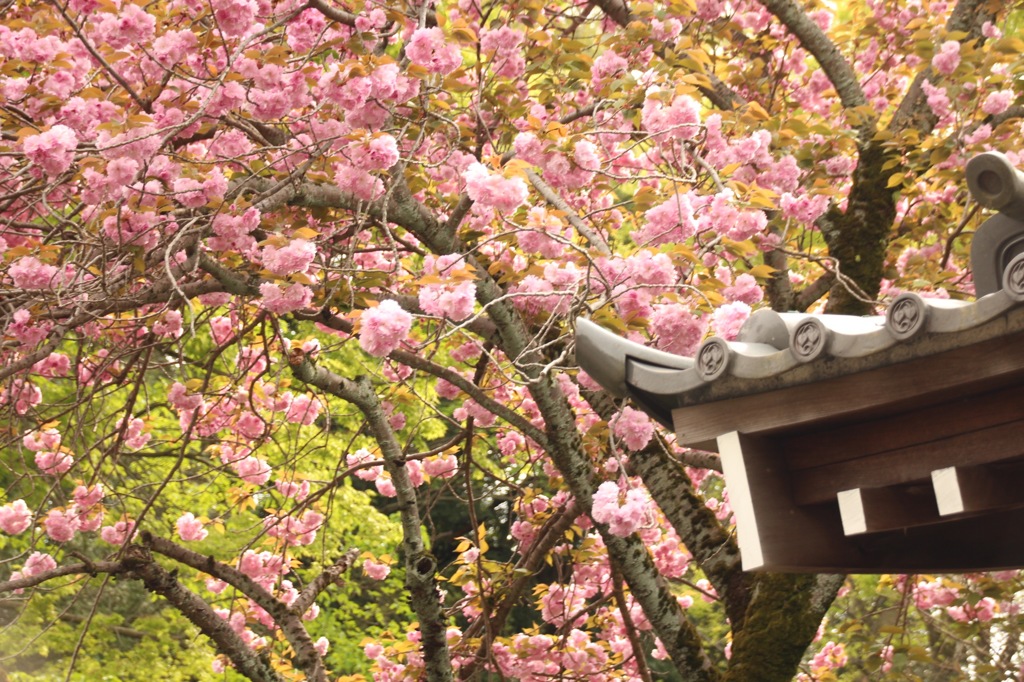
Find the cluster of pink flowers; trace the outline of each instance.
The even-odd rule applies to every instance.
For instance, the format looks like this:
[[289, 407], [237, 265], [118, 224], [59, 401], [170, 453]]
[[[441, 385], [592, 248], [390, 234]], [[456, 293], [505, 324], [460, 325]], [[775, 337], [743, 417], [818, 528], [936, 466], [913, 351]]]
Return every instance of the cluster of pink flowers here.
[[1016, 98], [1015, 93], [1011, 90], [1005, 89], [989, 93], [982, 103], [981, 108], [983, 112], [989, 115], [997, 115], [1006, 111]]
[[261, 304], [265, 309], [272, 313], [282, 315], [307, 307], [312, 303], [313, 293], [309, 287], [297, 282], [287, 286], [276, 284], [269, 282], [264, 282], [259, 288], [262, 297]]
[[523, 179], [519, 177], [507, 178], [499, 174], [490, 172], [485, 165], [473, 162], [463, 173], [463, 178], [466, 183], [466, 191], [471, 199], [483, 206], [492, 208], [509, 214], [525, 202], [528, 195], [527, 187]]
[[30, 290], [50, 289], [59, 284], [59, 269], [55, 266], [44, 263], [32, 256], [23, 256], [9, 266], [7, 272], [13, 281], [15, 287]]
[[207, 537], [208, 531], [204, 528], [204, 524], [201, 520], [196, 518], [192, 512], [186, 512], [179, 517], [175, 523], [178, 535], [182, 540], [187, 542], [196, 541], [201, 541]]
[[676, 303], [655, 305], [649, 329], [657, 337], [656, 344], [659, 349], [685, 356], [693, 357], [704, 337], [707, 330], [707, 323], [694, 315], [689, 307]]
[[811, 662], [811, 667], [820, 674], [822, 672], [841, 668], [846, 665], [848, 658], [843, 645], [829, 641], [825, 645], [813, 658]]
[[612, 432], [631, 450], [637, 451], [644, 449], [654, 434], [654, 426], [649, 417], [641, 411], [626, 405], [617, 416], [612, 419]]
[[542, 140], [533, 132], [525, 131], [517, 134], [514, 141], [515, 150], [519, 159], [539, 166], [543, 171], [543, 178], [555, 188], [571, 190], [580, 189], [593, 179], [595, 171], [599, 170], [602, 164], [597, 145], [586, 139], [577, 140], [569, 153], [564, 144], [557, 148], [546, 140]]
[[[272, 470], [265, 461], [253, 455], [250, 447], [240, 446], [235, 447], [227, 444], [221, 444], [219, 451], [221, 462], [231, 467], [240, 478], [247, 483], [259, 486], [264, 484], [271, 478]], [[262, 420], [251, 412], [245, 412], [242, 417], [249, 417], [258, 422], [258, 432], [253, 428], [249, 433], [245, 433], [247, 429], [246, 421], [240, 420], [235, 427], [243, 435], [250, 437], [261, 435], [264, 427]]]
[[524, 54], [521, 47], [524, 39], [523, 33], [507, 26], [503, 26], [497, 29], [484, 29], [481, 33], [480, 48], [483, 53], [492, 55], [491, 64], [495, 74], [499, 77], [514, 79], [522, 76], [526, 66]]
[[666, 107], [664, 96], [655, 86], [648, 90], [642, 111], [642, 121], [644, 129], [651, 135], [663, 134], [670, 138], [681, 139], [690, 139], [696, 136], [701, 119], [700, 103], [688, 95], [676, 95]]
[[36, 464], [43, 473], [55, 476], [65, 473], [70, 469], [74, 462], [74, 457], [61, 446], [61, 436], [58, 430], [51, 428], [41, 431], [27, 433], [23, 439], [23, 445], [28, 449], [36, 453], [34, 457]]
[[16, 413], [20, 415], [25, 415], [34, 407], [42, 401], [42, 393], [38, 386], [26, 379], [18, 377], [9, 383], [7, 387], [0, 393], [0, 405], [13, 405]]
[[174, 310], [169, 310], [163, 314], [162, 318], [153, 324], [153, 333], [162, 337], [174, 339], [178, 338], [183, 335], [182, 319], [182, 315], [180, 311]]
[[363, 561], [362, 568], [363, 572], [369, 577], [374, 580], [384, 580], [390, 573], [391, 569], [389, 563], [379, 562], [368, 558]]
[[108, 543], [115, 545], [122, 545], [130, 540], [134, 536], [135, 528], [135, 522], [127, 518], [123, 518], [112, 525], [103, 527], [100, 532], [101, 538]]
[[[571, 232], [559, 217], [551, 213], [543, 207], [532, 207], [528, 210], [526, 228], [516, 233], [516, 238], [519, 245], [525, 252], [538, 253], [545, 258], [554, 259], [561, 257], [566, 249], [565, 243], [571, 239]], [[553, 238], [560, 237], [563, 241]]]
[[457, 45], [452, 44], [447, 41], [442, 30], [436, 26], [429, 28], [422, 28], [415, 30], [406, 45], [406, 55], [414, 65], [423, 67], [430, 72], [444, 75], [456, 70], [462, 63], [462, 57]]
[[[51, 555], [37, 551], [32, 553], [28, 558], [20, 571], [16, 571], [11, 574], [11, 580], [16, 580], [35, 576], [57, 568], [57, 563]], [[20, 594], [24, 591], [20, 589], [13, 592], [16, 594]]]
[[384, 133], [376, 133], [349, 143], [345, 152], [347, 157], [354, 167], [364, 171], [382, 171], [392, 167], [399, 159], [399, 151], [396, 139], [391, 135]]
[[324, 522], [324, 516], [313, 510], [307, 510], [298, 518], [288, 515], [271, 514], [262, 520], [268, 536], [282, 539], [288, 546], [303, 546], [311, 544], [315, 540], [317, 532]]
[[960, 49], [960, 43], [954, 40], [948, 40], [941, 45], [938, 52], [934, 56], [932, 60], [932, 65], [938, 73], [945, 75], [951, 75], [959, 65], [961, 60]]
[[607, 524], [612, 534], [624, 537], [633, 533], [648, 521], [648, 510], [651, 504], [648, 494], [643, 489], [631, 487], [625, 492], [625, 500], [620, 502], [621, 492], [618, 483], [608, 481], [601, 484], [593, 497], [591, 517], [599, 523]]
[[[353, 467], [370, 463], [375, 461], [379, 462], [380, 458], [375, 456], [365, 449], [360, 449], [352, 453], [346, 454], [346, 463], [349, 467]], [[354, 472], [355, 476], [363, 480], [370, 481], [376, 480], [383, 472], [383, 464], [377, 464], [359, 469]]]
[[[453, 282], [445, 281], [454, 277], [465, 277], [467, 273], [467, 266], [460, 255], [448, 255], [439, 257], [427, 256], [424, 260], [424, 274], [427, 281], [420, 289], [418, 299], [424, 314], [446, 317], [456, 322], [464, 320], [472, 314], [475, 302], [476, 286], [474, 282], [468, 279]], [[434, 282], [441, 279], [441, 283]]]
[[251, 578], [266, 589], [270, 589], [279, 581], [281, 577], [289, 571], [290, 567], [282, 554], [268, 551], [257, 552], [253, 550], [246, 550], [238, 560], [238, 570]]
[[360, 323], [359, 344], [364, 351], [376, 357], [382, 357], [388, 355], [407, 339], [412, 325], [412, 316], [393, 300], [388, 299], [383, 301], [377, 306], [362, 312]]
[[22, 533], [30, 527], [32, 523], [33, 513], [27, 506], [24, 500], [19, 499], [4, 505], [0, 509], [0, 530], [8, 534], [15, 535]]
[[296, 273], [306, 272], [317, 254], [316, 244], [304, 239], [293, 239], [280, 248], [271, 244], [264, 247], [261, 254], [264, 267], [277, 276], [284, 277]]
[[734, 340], [738, 334], [742, 326], [750, 315], [751, 309], [748, 304], [737, 300], [721, 306], [715, 310], [712, 316], [712, 328], [716, 335], [720, 336], [727, 340]]
[[456, 456], [452, 454], [447, 454], [429, 458], [423, 461], [423, 469], [425, 473], [432, 477], [439, 478], [451, 478], [458, 472], [458, 462]]
[[279, 480], [275, 481], [275, 487], [280, 494], [286, 498], [294, 499], [298, 502], [303, 501], [308, 495], [310, 491], [310, 483], [306, 479], [300, 482], [292, 481]]
[[74, 159], [74, 154], [78, 144], [79, 140], [74, 130], [62, 124], [58, 124], [53, 126], [47, 131], [25, 138], [22, 144], [22, 150], [30, 160], [41, 168], [51, 177], [57, 176], [69, 169]]
[[251, 232], [259, 227], [261, 219], [261, 212], [255, 208], [248, 208], [240, 215], [228, 213], [220, 213], [212, 220], [212, 230], [216, 236], [208, 238], [207, 243], [211, 249], [222, 251], [236, 251], [246, 253], [253, 251], [256, 244], [255, 239], [251, 236]]

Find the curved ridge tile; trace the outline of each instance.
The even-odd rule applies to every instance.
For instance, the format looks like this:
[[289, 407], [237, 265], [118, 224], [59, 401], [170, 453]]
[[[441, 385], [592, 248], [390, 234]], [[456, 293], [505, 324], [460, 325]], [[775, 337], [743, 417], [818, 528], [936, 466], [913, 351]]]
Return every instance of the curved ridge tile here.
[[619, 398], [628, 396], [626, 377], [627, 358], [632, 358], [648, 364], [671, 369], [681, 370], [691, 368], [694, 363], [693, 359], [660, 351], [628, 340], [584, 318], [579, 318], [576, 322], [576, 358], [581, 368], [606, 390]]
[[760, 379], [783, 373], [797, 365], [797, 361], [788, 350], [780, 350], [769, 344], [734, 341], [729, 343], [720, 337], [711, 337], [702, 344], [697, 353], [695, 370], [698, 376], [706, 382], [712, 382], [726, 374], [739, 379]]

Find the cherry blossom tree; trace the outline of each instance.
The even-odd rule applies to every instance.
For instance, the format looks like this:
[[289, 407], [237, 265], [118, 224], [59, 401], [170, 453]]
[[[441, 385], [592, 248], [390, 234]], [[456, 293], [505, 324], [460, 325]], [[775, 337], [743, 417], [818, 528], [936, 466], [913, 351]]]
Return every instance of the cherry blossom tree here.
[[[984, 664], [1005, 674], [1020, 667], [1015, 574], [963, 579], [885, 578], [878, 588], [902, 615], [878, 640], [855, 634], [870, 586], [831, 576], [743, 573], [716, 454], [680, 448], [639, 410], [613, 400], [574, 365], [573, 322], [581, 315], [667, 351], [689, 355], [710, 332], [731, 338], [755, 307], [860, 314], [877, 311], [904, 289], [950, 298], [973, 294], [965, 254], [980, 214], [967, 198], [961, 170], [971, 154], [995, 148], [1022, 162], [1020, 2], [722, 0], [396, 3], [325, 0], [3, 0], [0, 28], [0, 410], [0, 565], [1, 671], [61, 627], [72, 644], [60, 666], [81, 671], [104, 645], [89, 634], [106, 622], [132, 641], [176, 637], [200, 642], [214, 671], [251, 680], [623, 679], [750, 680], [828, 679], [847, 664], [896, 676], [934, 655], [952, 676]], [[131, 618], [141, 603], [175, 627], [149, 633]], [[937, 635], [926, 643], [913, 639], [913, 612]], [[953, 632], [972, 647], [942, 649]], [[826, 617], [841, 587], [845, 606]]]

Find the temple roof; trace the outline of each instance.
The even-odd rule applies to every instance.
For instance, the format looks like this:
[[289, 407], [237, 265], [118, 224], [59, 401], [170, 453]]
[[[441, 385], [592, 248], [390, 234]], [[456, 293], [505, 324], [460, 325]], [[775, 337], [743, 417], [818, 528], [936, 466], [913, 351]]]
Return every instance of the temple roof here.
[[715, 336], [703, 341], [693, 358], [666, 353], [628, 340], [586, 319], [577, 320], [576, 355], [581, 368], [613, 395], [628, 398], [677, 434], [679, 444], [719, 451], [745, 569], [820, 572], [934, 572], [999, 569], [1024, 566], [1024, 388], [1024, 177], [1003, 155], [988, 153], [972, 159], [967, 168], [968, 183], [978, 203], [1001, 212], [986, 221], [973, 238], [971, 255], [977, 301], [955, 301], [904, 293], [892, 302], [884, 316], [858, 317], [759, 310], [750, 316], [733, 341]]
[[[716, 336], [705, 340], [693, 358], [666, 353], [635, 343], [584, 319], [577, 320], [577, 359], [581, 367], [607, 390], [619, 397], [630, 397], [664, 425], [679, 430], [678, 419], [673, 420], [673, 410], [758, 395], [866, 373], [883, 381], [862, 400], [849, 391], [841, 396], [847, 411], [886, 405], [950, 387], [957, 382], [981, 379], [976, 368], [968, 378], [943, 368], [962, 353], [993, 352], [980, 344], [997, 343], [1024, 330], [1024, 256], [1007, 273], [1003, 288], [974, 302], [927, 298], [907, 292], [896, 299], [885, 316], [861, 317], [756, 311], [743, 326], [734, 342]], [[691, 434], [679, 433], [686, 444], [698, 444], [732, 430], [765, 430], [764, 419], [747, 411], [736, 411], [729, 423], [710, 425]], [[891, 385], [878, 370], [935, 356], [944, 365], [915, 373], [916, 381], [899, 380], [902, 387]]]

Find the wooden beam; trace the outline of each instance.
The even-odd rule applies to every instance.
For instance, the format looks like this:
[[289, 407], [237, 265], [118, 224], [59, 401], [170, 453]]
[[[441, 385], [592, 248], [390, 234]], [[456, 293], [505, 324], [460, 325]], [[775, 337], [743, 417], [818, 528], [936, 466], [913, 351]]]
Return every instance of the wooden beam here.
[[[1020, 352], [1024, 334], [1017, 333], [925, 357], [914, 358], [912, 347], [894, 346], [890, 365], [834, 378], [816, 377], [812, 369], [816, 364], [805, 365], [785, 375], [758, 380], [755, 387], [750, 380], [743, 382], [746, 391], [760, 390], [764, 392], [676, 408], [672, 412], [674, 426], [681, 445], [704, 441], [732, 431], [748, 433], [779, 431], [816, 423], [847, 421], [946, 402], [960, 395], [971, 395], [1018, 383], [1024, 376], [1024, 353]], [[773, 390], [801, 372], [807, 372], [806, 383]], [[680, 396], [679, 400], [696, 401], [708, 398], [699, 391], [692, 391], [692, 395]]]
[[1017, 384], [973, 395], [961, 395], [941, 404], [916, 407], [905, 412], [858, 419], [848, 424], [805, 428], [781, 436], [780, 445], [791, 470], [807, 469], [854, 459], [882, 452], [945, 439], [963, 433], [1024, 419], [1024, 387]]
[[1011, 468], [1004, 467], [998, 471], [986, 466], [954, 466], [933, 471], [931, 476], [940, 515], [947, 516], [1004, 510], [1015, 507], [1024, 507], [1024, 477], [1019, 466]]
[[956, 465], [978, 465], [1009, 461], [1024, 457], [1024, 421], [1016, 421], [953, 436], [941, 440], [888, 451], [861, 458], [792, 473], [793, 496], [798, 504], [812, 505], [832, 500], [839, 491], [855, 488], [877, 488], [919, 482], [928, 483], [934, 470]]
[[837, 495], [844, 532], [846, 536], [880, 532], [907, 528], [941, 521], [935, 500], [930, 490], [920, 487], [895, 486], [883, 488], [862, 488], [840, 491]]
[[845, 542], [838, 510], [833, 504], [813, 508], [796, 505], [791, 496], [789, 476], [772, 440], [733, 432], [719, 437], [718, 442], [725, 480], [736, 521], [738, 540], [744, 570], [805, 571], [820, 567], [857, 565], [863, 560], [857, 548]]

